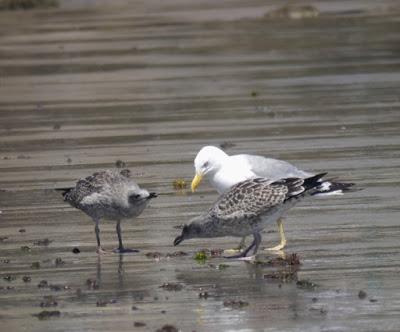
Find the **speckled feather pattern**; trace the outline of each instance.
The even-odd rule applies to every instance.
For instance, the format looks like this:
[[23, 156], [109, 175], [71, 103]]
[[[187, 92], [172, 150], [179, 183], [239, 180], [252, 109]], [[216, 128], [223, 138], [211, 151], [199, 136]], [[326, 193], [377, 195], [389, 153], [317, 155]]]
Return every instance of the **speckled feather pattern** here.
[[196, 231], [189, 237], [209, 237], [232, 236], [244, 236], [260, 232], [269, 223], [275, 222], [278, 219], [301, 199], [315, 192], [319, 184], [318, 179], [323, 175], [318, 175], [310, 179], [288, 178], [273, 182], [264, 178], [257, 178], [244, 181], [236, 185], [220, 197], [209, 211], [205, 214], [193, 220], [197, 227], [192, 228]]
[[298, 178], [292, 179], [287, 179], [271, 183], [268, 179], [261, 178], [257, 178], [242, 182], [236, 185], [218, 200], [212, 209], [209, 211], [210, 215], [219, 219], [242, 218], [251, 218], [259, 215], [271, 208], [282, 203], [286, 200], [294, 195], [298, 195], [304, 192], [305, 188], [301, 186], [304, 182], [303, 180]]
[[[92, 175], [78, 181], [75, 187], [65, 193], [64, 200], [69, 202], [72, 206], [81, 210], [90, 216], [95, 219], [105, 218], [115, 220], [132, 217], [136, 216], [142, 212], [146, 205], [149, 194], [146, 190], [143, 190], [134, 182], [128, 169], [121, 170], [108, 170], [97, 172]], [[139, 195], [136, 201], [132, 198], [135, 194]]]

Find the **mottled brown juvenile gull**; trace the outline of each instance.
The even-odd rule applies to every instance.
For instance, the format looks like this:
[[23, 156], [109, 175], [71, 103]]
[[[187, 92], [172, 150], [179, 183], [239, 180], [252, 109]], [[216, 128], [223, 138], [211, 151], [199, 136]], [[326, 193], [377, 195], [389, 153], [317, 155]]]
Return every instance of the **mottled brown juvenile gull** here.
[[142, 213], [151, 198], [157, 197], [156, 193], [150, 193], [146, 190], [142, 189], [135, 183], [131, 177], [131, 172], [127, 169], [121, 170], [108, 170], [97, 172], [92, 175], [78, 181], [75, 187], [62, 189], [64, 200], [74, 207], [81, 210], [93, 219], [95, 223], [95, 230], [97, 242], [97, 253], [104, 253], [100, 243], [100, 236], [99, 223], [101, 219], [116, 220], [116, 230], [118, 235], [119, 245], [114, 251], [119, 253], [136, 252], [139, 250], [128, 249], [123, 246], [122, 240], [120, 223], [122, 219], [133, 218]]
[[243, 181], [235, 185], [221, 196], [207, 213], [193, 219], [189, 225], [185, 225], [180, 236], [176, 237], [173, 245], [177, 245], [184, 240], [194, 238], [211, 238], [229, 236], [245, 237], [243, 236], [253, 235], [254, 239], [250, 246], [239, 254], [227, 258], [238, 258], [245, 257], [252, 248], [255, 256], [261, 241], [261, 231], [269, 224], [276, 221], [288, 210], [292, 207], [304, 197], [316, 195], [321, 192], [323, 185], [320, 180], [327, 173], [323, 173], [305, 179], [299, 178], [289, 178], [283, 179], [273, 182], [264, 178], [257, 178]]
[[[220, 149], [214, 146], [204, 146], [198, 153], [194, 161], [195, 170], [196, 174], [192, 181], [191, 186], [193, 193], [205, 176], [213, 187], [221, 194], [228, 190], [234, 185], [242, 181], [258, 177], [267, 178], [274, 181], [284, 178], [294, 177], [305, 178], [313, 176], [313, 174], [299, 169], [293, 165], [285, 161], [256, 155], [242, 154], [230, 156]], [[340, 182], [324, 181], [324, 188], [321, 188], [321, 192], [316, 196], [339, 195], [348, 190], [354, 184]], [[279, 245], [266, 250], [282, 250], [286, 245], [286, 240], [283, 228], [282, 219], [277, 220], [281, 240]], [[243, 246], [244, 242], [243, 238], [239, 247]]]

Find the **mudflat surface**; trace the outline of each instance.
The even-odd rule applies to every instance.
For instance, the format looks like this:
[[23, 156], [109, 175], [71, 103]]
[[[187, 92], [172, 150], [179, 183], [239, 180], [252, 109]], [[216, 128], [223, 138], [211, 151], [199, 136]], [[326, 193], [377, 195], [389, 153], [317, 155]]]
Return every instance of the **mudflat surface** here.
[[[115, 1], [112, 8], [103, 1], [65, 1], [59, 10], [0, 13], [0, 324], [3, 331], [108, 331], [155, 330], [169, 323], [184, 331], [400, 331], [400, 244], [399, 209], [400, 123], [400, 17], [394, 1], [322, 1], [315, 4], [321, 15], [310, 19], [264, 18], [264, 13], [276, 9], [280, 2], [202, 1], [189, 4], [176, 0], [167, 2], [151, 1], [135, 2]], [[240, 239], [231, 238], [190, 240], [174, 248], [171, 242], [181, 231], [176, 227], [208, 208], [218, 195], [204, 182], [196, 194], [173, 189], [173, 181], [182, 177], [189, 183], [193, 175], [193, 159], [198, 150], [206, 144], [223, 145], [229, 154], [248, 152], [287, 160], [308, 171], [328, 171], [330, 176], [357, 183], [363, 190], [340, 197], [309, 200], [291, 210], [285, 222], [288, 245], [285, 254], [297, 253], [302, 265], [293, 267], [230, 261], [217, 257], [199, 263], [192, 258], [198, 249], [233, 248]], [[87, 216], [64, 203], [56, 187], [65, 187], [99, 169], [115, 167], [117, 159], [125, 163], [141, 186], [160, 194], [138, 219], [122, 223], [125, 244], [141, 250], [139, 254], [96, 256], [93, 224]], [[101, 226], [103, 246], [110, 250], [117, 245], [114, 223], [104, 222]], [[274, 246], [279, 238], [274, 224], [263, 233], [263, 246]], [[60, 311], [48, 320], [35, 316], [45, 310]], [[276, 260], [277, 255], [260, 251], [260, 261]], [[310, 281], [318, 286], [306, 287], [299, 281]], [[74, 247], [81, 249], [79, 255], [72, 252]]]

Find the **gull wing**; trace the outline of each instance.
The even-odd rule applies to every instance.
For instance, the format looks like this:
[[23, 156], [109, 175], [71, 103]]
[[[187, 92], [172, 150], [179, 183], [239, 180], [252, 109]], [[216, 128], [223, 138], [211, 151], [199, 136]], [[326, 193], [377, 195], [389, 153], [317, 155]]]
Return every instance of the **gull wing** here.
[[268, 179], [262, 178], [256, 178], [241, 182], [230, 189], [228, 192], [221, 196], [209, 213], [213, 217], [226, 220], [247, 218], [246, 219], [255, 218], [265, 211], [283, 203], [287, 197], [289, 190], [286, 184], [282, 183], [272, 184]]
[[277, 159], [270, 158], [266, 158], [261, 156], [244, 154], [238, 154], [240, 155], [231, 156], [233, 162], [239, 159], [246, 162], [250, 167], [251, 171], [258, 177], [268, 178], [274, 181], [278, 180], [278, 179], [294, 177], [300, 178], [304, 178], [312, 176], [312, 174], [301, 170], [289, 163], [285, 161]]

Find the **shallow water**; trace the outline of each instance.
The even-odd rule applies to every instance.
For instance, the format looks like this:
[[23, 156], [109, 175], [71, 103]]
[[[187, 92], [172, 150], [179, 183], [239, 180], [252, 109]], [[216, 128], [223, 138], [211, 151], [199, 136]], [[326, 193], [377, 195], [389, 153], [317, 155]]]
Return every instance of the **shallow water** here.
[[[263, 14], [277, 5], [273, 2], [250, 1], [245, 7], [239, 2], [137, 2], [133, 5], [120, 0], [115, 7], [103, 7], [92, 1], [72, 1], [53, 11], [0, 13], [0, 270], [0, 319], [3, 330], [62, 331], [154, 330], [170, 323], [184, 331], [240, 330], [245, 331], [400, 331], [399, 271], [400, 249], [399, 207], [400, 125], [400, 19], [393, 2], [319, 2], [321, 17], [306, 20], [262, 19]], [[298, 280], [310, 280], [319, 286], [312, 290], [298, 288], [295, 281], [284, 282], [263, 277], [284, 268], [213, 258], [200, 265], [192, 257], [200, 248], [230, 248], [240, 239], [190, 240], [175, 248], [171, 244], [180, 231], [175, 228], [207, 208], [217, 196], [205, 182], [197, 194], [176, 191], [171, 183], [179, 177], [191, 182], [194, 156], [202, 145], [228, 143], [228, 154], [247, 152], [288, 160], [309, 171], [328, 171], [330, 176], [357, 183], [363, 190], [343, 196], [306, 201], [291, 211], [285, 222], [288, 245], [286, 253], [297, 252], [302, 264], [297, 272]], [[101, 168], [114, 167], [116, 160], [124, 161], [142, 186], [161, 194], [139, 218], [122, 224], [125, 243], [142, 251], [138, 254], [96, 256], [93, 225], [87, 216], [65, 204], [53, 188], [71, 186], [75, 180]], [[117, 245], [113, 222], [101, 224], [103, 246], [108, 250]], [[279, 238], [274, 224], [263, 233], [263, 246], [275, 245]], [[60, 310], [60, 316], [43, 321], [34, 316], [43, 310]], [[40, 308], [44, 296], [53, 295], [58, 306]], [[226, 300], [241, 300], [249, 304], [236, 309], [223, 305]], [[159, 287], [165, 283], [179, 283], [184, 289], [172, 292]], [[182, 249], [188, 256], [165, 258], [165, 254]], [[47, 238], [53, 241], [47, 246], [34, 246], [34, 241]], [[41, 279], [61, 288], [38, 288]], [[160, 252], [161, 260], [146, 257], [148, 252]], [[98, 288], [92, 289], [85, 284], [88, 279], [96, 280]], [[264, 251], [260, 258], [265, 261], [276, 257]], [[360, 289], [367, 293], [366, 299], [358, 299]], [[144, 322], [145, 327], [133, 327], [134, 322]], [[72, 254], [73, 247], [79, 247], [81, 254]], [[96, 306], [98, 301], [107, 301], [107, 306]], [[209, 293], [206, 299], [198, 297], [201, 292]], [[23, 282], [22, 276], [32, 277], [30, 282]], [[227, 264], [226, 269], [218, 269], [218, 264]]]

